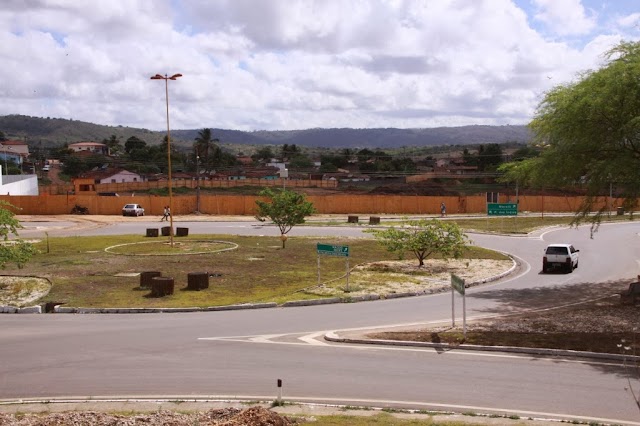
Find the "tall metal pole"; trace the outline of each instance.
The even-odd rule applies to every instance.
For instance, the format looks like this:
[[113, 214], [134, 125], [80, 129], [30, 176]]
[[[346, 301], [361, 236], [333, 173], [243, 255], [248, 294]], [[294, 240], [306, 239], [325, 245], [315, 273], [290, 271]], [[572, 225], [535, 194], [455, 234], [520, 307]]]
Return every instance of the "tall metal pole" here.
[[170, 132], [169, 109], [168, 80], [176, 80], [177, 78], [182, 76], [182, 74], [175, 74], [169, 77], [165, 74], [164, 76], [157, 74], [150, 78], [155, 80], [160, 79], [165, 81], [166, 116], [167, 128], [167, 150], [168, 172], [168, 182], [169, 204], [169, 209], [170, 213], [169, 217], [170, 223], [170, 244], [172, 248], [174, 245], [173, 213], [172, 195], [172, 178], [171, 155]]
[[196, 193], [196, 214], [200, 214], [200, 188], [199, 161], [199, 156], [196, 152], [196, 176], [197, 180]]
[[169, 108], [168, 85], [168, 80], [169, 79], [165, 78], [165, 88], [166, 110], [167, 134], [167, 150], [168, 172], [168, 182], [169, 204], [169, 208], [170, 216], [169, 214], [170, 224], [170, 246], [173, 248], [174, 244], [173, 235], [174, 237], [173, 218], [174, 212], [172, 202], [172, 176], [171, 153], [170, 135], [169, 114]]

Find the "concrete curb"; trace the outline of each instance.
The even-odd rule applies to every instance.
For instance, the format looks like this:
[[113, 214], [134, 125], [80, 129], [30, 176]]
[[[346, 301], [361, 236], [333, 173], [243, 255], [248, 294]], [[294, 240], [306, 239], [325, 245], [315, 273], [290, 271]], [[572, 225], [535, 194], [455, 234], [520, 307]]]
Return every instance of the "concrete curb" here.
[[449, 351], [456, 350], [479, 351], [516, 353], [524, 354], [546, 356], [587, 358], [600, 360], [627, 361], [640, 361], [640, 356], [613, 354], [568, 350], [537, 348], [529, 348], [505, 346], [494, 346], [472, 345], [463, 344], [457, 345], [451, 345], [439, 343], [420, 342], [412, 341], [399, 341], [376, 339], [353, 338], [341, 337], [335, 330], [325, 334], [324, 339], [331, 342], [341, 343], [412, 347], [418, 347], [440, 349]]

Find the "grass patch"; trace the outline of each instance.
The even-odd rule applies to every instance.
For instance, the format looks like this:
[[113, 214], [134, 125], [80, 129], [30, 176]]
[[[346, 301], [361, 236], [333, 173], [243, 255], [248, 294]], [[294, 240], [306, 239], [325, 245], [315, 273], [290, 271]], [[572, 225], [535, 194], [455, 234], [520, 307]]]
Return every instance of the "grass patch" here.
[[211, 240], [178, 240], [174, 238], [174, 243], [172, 247], [169, 241], [147, 241], [121, 244], [109, 247], [105, 249], [108, 253], [126, 255], [146, 255], [150, 256], [161, 255], [203, 254], [212, 253], [238, 248], [236, 244], [228, 242]]
[[435, 421], [432, 417], [424, 418], [402, 418], [395, 416], [388, 412], [384, 412], [374, 415], [355, 415], [351, 416], [347, 415], [319, 416], [315, 416], [313, 426], [367, 426], [371, 425], [382, 426], [409, 426], [414, 425], [418, 426], [431, 425], [435, 426], [438, 425], [459, 426], [468, 425], [469, 423], [454, 421]]
[[[573, 219], [573, 216], [553, 216], [529, 215], [525, 216], [524, 215], [513, 217], [481, 217], [475, 218], [453, 217], [446, 220], [456, 223], [459, 226], [466, 232], [476, 231], [477, 232], [525, 234], [544, 227], [555, 226], [568, 226]], [[602, 223], [613, 222], [634, 221], [638, 215], [606, 215], [602, 217]], [[399, 218], [396, 220], [385, 220], [380, 224], [386, 227], [406, 225], [407, 219]], [[327, 225], [334, 226], [338, 225], [353, 226], [345, 221], [341, 222], [332, 219], [326, 222], [308, 222], [312, 225]], [[363, 222], [359, 225], [365, 225]]]
[[[270, 302], [283, 303], [287, 301], [334, 297], [349, 297], [356, 290], [367, 291], [372, 283], [378, 283], [378, 279], [356, 280], [350, 281], [350, 293], [345, 292], [345, 259], [328, 256], [321, 257], [321, 282], [331, 284], [332, 292], [321, 292], [310, 290], [318, 285], [316, 243], [320, 241], [350, 246], [349, 266], [396, 259], [372, 239], [333, 238], [329, 239], [296, 237], [288, 240], [284, 250], [278, 237], [191, 235], [187, 237], [174, 238], [175, 248], [169, 247], [167, 237], [151, 239], [147, 237], [132, 235], [115, 236], [50, 238], [48, 254], [45, 240], [35, 245], [40, 251], [29, 263], [30, 274], [49, 278], [53, 285], [49, 294], [38, 303], [53, 301], [76, 307], [203, 307], [250, 303]], [[145, 271], [159, 271], [165, 277], [174, 277], [175, 294], [161, 298], [148, 298], [150, 291], [140, 289], [139, 273]], [[189, 272], [209, 272], [209, 289], [198, 291], [186, 291]], [[471, 246], [464, 257], [480, 259], [507, 259], [503, 254]], [[383, 277], [380, 281], [398, 280], [403, 281], [409, 276]], [[218, 251], [232, 246], [238, 246], [234, 250]], [[196, 256], [184, 255], [201, 251], [205, 252]], [[109, 246], [112, 253], [104, 251]]]

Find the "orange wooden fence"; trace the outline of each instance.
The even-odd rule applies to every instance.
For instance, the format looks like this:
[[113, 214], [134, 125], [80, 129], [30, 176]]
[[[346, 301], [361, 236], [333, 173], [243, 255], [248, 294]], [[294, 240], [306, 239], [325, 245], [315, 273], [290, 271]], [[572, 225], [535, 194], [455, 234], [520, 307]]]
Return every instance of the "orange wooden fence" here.
[[[469, 196], [404, 196], [382, 195], [339, 195], [308, 196], [319, 214], [440, 214], [440, 203], [445, 203], [448, 214], [486, 214], [486, 199], [484, 194]], [[78, 204], [89, 209], [90, 214], [107, 215], [120, 215], [123, 205], [127, 203], [136, 203], [144, 206], [146, 215], [162, 215], [163, 206], [170, 204], [168, 197], [144, 194], [131, 196], [61, 195], [42, 194], [38, 196], [0, 196], [1, 199], [17, 207], [16, 214], [42, 215], [69, 214], [74, 205]], [[254, 215], [257, 196], [247, 195], [218, 195], [202, 194], [200, 198], [200, 212], [204, 214], [219, 215]], [[519, 212], [576, 212], [584, 197], [525, 195], [519, 197]], [[193, 213], [196, 209], [196, 195], [173, 195], [172, 200], [174, 216]], [[615, 199], [609, 200], [604, 197], [596, 203], [595, 208], [610, 206], [612, 210], [621, 204], [621, 200]], [[509, 202], [514, 200], [503, 199], [499, 202]]]

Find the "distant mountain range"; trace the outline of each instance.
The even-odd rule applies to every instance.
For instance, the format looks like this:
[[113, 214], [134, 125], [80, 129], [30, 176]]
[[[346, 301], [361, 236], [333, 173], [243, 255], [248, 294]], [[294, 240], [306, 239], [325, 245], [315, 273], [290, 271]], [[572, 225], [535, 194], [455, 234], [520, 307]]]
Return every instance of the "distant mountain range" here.
[[[471, 126], [410, 129], [386, 128], [364, 129], [338, 128], [319, 128], [303, 130], [281, 131], [243, 131], [211, 128], [212, 135], [224, 144], [255, 145], [272, 145], [293, 144], [310, 147], [345, 148], [390, 148], [418, 146], [464, 145], [513, 142], [526, 143], [531, 140], [532, 135], [526, 126], [518, 125], [494, 126], [472, 125]], [[9, 138], [27, 139], [29, 142], [40, 141], [45, 145], [54, 145], [84, 141], [101, 141], [113, 135], [121, 139], [122, 143], [131, 136], [135, 136], [154, 146], [161, 142], [167, 132], [120, 126], [108, 126], [67, 119], [33, 117], [21, 115], [0, 116], [0, 130]], [[192, 130], [171, 130], [172, 141], [177, 145], [190, 146], [201, 129]]]

